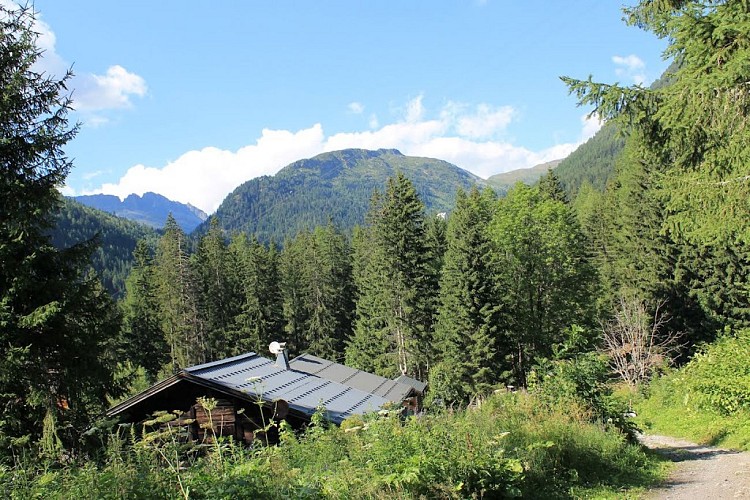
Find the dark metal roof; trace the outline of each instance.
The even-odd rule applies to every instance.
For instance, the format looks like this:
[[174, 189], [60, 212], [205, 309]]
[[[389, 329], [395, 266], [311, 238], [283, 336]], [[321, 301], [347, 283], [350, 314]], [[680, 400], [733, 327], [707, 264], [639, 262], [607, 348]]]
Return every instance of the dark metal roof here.
[[402, 375], [393, 380], [397, 382], [413, 387], [417, 392], [424, 393], [427, 386], [425, 382], [409, 377], [405, 375]]
[[399, 403], [411, 395], [413, 390], [412, 386], [343, 365], [308, 354], [303, 354], [289, 362], [292, 369], [321, 377], [357, 389], [380, 396], [389, 401]]
[[124, 411], [131, 406], [180, 380], [186, 380], [230, 394], [253, 402], [261, 400], [267, 403], [282, 399], [287, 402], [291, 411], [299, 415], [311, 416], [319, 406], [325, 407], [329, 420], [338, 424], [351, 415], [376, 411], [391, 400], [382, 396], [354, 388], [326, 378], [294, 369], [286, 370], [276, 365], [273, 361], [253, 353], [249, 353], [221, 360], [186, 368], [176, 375], [151, 387], [142, 393], [110, 409], [108, 414], [113, 415]]

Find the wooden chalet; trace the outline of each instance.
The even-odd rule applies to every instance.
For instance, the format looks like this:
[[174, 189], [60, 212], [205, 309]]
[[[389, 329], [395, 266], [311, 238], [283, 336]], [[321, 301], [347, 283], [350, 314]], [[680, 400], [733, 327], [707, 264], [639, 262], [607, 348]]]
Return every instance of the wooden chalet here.
[[[120, 417], [123, 421], [135, 423], [151, 420], [154, 413], [161, 411], [175, 412], [180, 417], [173, 423], [185, 427], [189, 438], [195, 440], [207, 440], [206, 429], [210, 424], [216, 436], [232, 436], [235, 440], [249, 443], [262, 436], [269, 442], [276, 441], [275, 430], [263, 431], [270, 421], [284, 419], [295, 428], [303, 427], [319, 407], [325, 408], [327, 419], [337, 425], [350, 416], [376, 411], [389, 404], [403, 404], [411, 411], [416, 410], [420, 393], [413, 386], [357, 370], [306, 354], [289, 361], [283, 344], [273, 343], [277, 356], [275, 362], [253, 352], [187, 368], [111, 408], [106, 415]], [[200, 398], [210, 398], [216, 407], [205, 407]]]

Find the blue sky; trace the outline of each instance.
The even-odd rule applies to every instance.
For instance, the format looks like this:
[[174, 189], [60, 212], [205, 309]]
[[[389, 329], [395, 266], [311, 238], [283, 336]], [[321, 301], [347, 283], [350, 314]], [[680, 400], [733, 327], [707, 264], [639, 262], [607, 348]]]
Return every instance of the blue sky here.
[[668, 65], [660, 58], [665, 42], [621, 22], [621, 2], [605, 0], [561, 0], [329, 1], [174, 0], [111, 2], [96, 0], [34, 0], [45, 58], [39, 66], [53, 74], [73, 65], [74, 118], [83, 126], [66, 150], [75, 163], [64, 190], [67, 195], [100, 192], [121, 195], [154, 191], [212, 213], [229, 191], [254, 176], [272, 174], [292, 161], [347, 147], [397, 148], [405, 154], [443, 158], [482, 177], [563, 157], [597, 129], [596, 120], [584, 121], [587, 110], [578, 107], [558, 77], [562, 75], [631, 84], [652, 82]]

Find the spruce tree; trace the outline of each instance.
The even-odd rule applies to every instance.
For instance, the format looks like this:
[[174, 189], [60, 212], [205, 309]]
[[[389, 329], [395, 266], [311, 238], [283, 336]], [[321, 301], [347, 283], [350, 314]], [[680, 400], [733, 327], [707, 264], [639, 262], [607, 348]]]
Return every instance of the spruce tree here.
[[[402, 173], [388, 180], [386, 192], [381, 201], [376, 197], [368, 218], [370, 224], [362, 241], [369, 249], [359, 249], [360, 258], [366, 258], [366, 262], [358, 265], [358, 302], [354, 336], [348, 345], [346, 359], [352, 363], [363, 363], [388, 377], [402, 372], [418, 378], [426, 375], [430, 359], [428, 354], [431, 339], [436, 290], [426, 238], [424, 207], [412, 184]], [[375, 359], [366, 360], [374, 350], [379, 350]]]
[[435, 330], [435, 344], [438, 354], [439, 364], [434, 367], [430, 375], [431, 396], [440, 398], [447, 402], [466, 402], [473, 396], [486, 393], [499, 376], [498, 357], [500, 320], [500, 302], [496, 285], [497, 281], [488, 229], [496, 201], [492, 195], [483, 195], [475, 188], [467, 195], [460, 190], [457, 195], [455, 208], [448, 221], [447, 246], [440, 284], [440, 303]]
[[231, 354], [240, 354], [249, 351], [266, 354], [270, 342], [279, 341], [283, 331], [283, 304], [280, 285], [278, 253], [272, 244], [268, 249], [254, 238], [249, 239], [242, 233], [232, 238], [229, 248], [238, 277], [238, 292], [240, 299], [239, 311], [234, 321], [235, 336], [231, 345]]
[[126, 295], [122, 303], [122, 307], [124, 315], [123, 334], [127, 359], [131, 361], [134, 365], [143, 367], [150, 381], [154, 381], [165, 363], [169, 360], [169, 348], [162, 329], [160, 315], [157, 284], [151, 251], [145, 240], [139, 240], [133, 254], [134, 260], [132, 269], [126, 281]]
[[0, 343], [4, 348], [0, 360], [0, 447], [10, 453], [12, 443], [40, 437], [44, 417], [64, 429], [56, 435], [75, 443], [75, 429], [82, 429], [88, 416], [103, 410], [109, 396], [120, 391], [112, 374], [118, 360], [116, 350], [119, 339], [120, 318], [116, 308], [96, 277], [84, 273], [95, 241], [84, 242], [64, 250], [55, 249], [49, 239], [53, 210], [60, 204], [58, 191], [72, 166], [62, 148], [76, 135], [77, 127], [69, 125], [67, 115], [71, 104], [66, 90], [71, 74], [58, 79], [38, 72], [35, 66], [41, 55], [33, 25], [35, 16], [28, 8], [1, 6], [0, 11], [0, 197]]
[[308, 347], [305, 337], [305, 333], [309, 319], [309, 315], [305, 274], [306, 262], [306, 249], [311, 243], [311, 236], [309, 231], [303, 230], [292, 239], [288, 239], [285, 243], [279, 259], [280, 284], [282, 299], [285, 337], [284, 341], [291, 355], [298, 355], [306, 351]]
[[199, 310], [206, 337], [206, 359], [213, 360], [227, 357], [231, 351], [233, 323], [239, 307], [239, 299], [235, 291], [237, 287], [235, 270], [231, 266], [229, 251], [218, 219], [215, 215], [211, 219], [208, 232], [200, 239], [193, 263], [199, 297]]
[[[746, 223], [750, 216], [747, 200], [750, 195], [750, 150], [747, 146], [750, 120], [750, 94], [746, 88], [750, 76], [750, 40], [747, 36], [750, 5], [744, 0], [705, 2], [694, 0], [659, 2], [644, 0], [625, 10], [628, 23], [649, 31], [668, 42], [664, 55], [674, 60], [664, 79], [664, 84], [646, 89], [640, 86], [626, 87], [567, 78], [563, 79], [582, 104], [591, 105], [600, 116], [615, 122], [635, 136], [642, 154], [638, 160], [648, 165], [648, 183], [662, 203], [664, 216], [658, 231], [675, 243], [677, 254], [668, 257], [679, 264], [675, 271], [685, 289], [695, 296], [708, 317], [714, 318], [730, 330], [750, 326], [750, 276], [743, 270], [750, 259], [750, 226]], [[730, 278], [732, 283], [710, 283], [715, 276]]]
[[281, 278], [284, 300], [284, 314], [287, 332], [295, 353], [306, 352], [328, 359], [343, 360], [344, 341], [351, 333], [353, 306], [351, 275], [351, 251], [345, 237], [330, 224], [314, 228], [312, 233], [304, 230], [286, 245], [281, 255]]
[[170, 213], [164, 227], [164, 233], [158, 242], [155, 260], [155, 269], [162, 322], [162, 328], [170, 350], [170, 358], [173, 371], [206, 361], [206, 340], [204, 334], [202, 321], [199, 314], [196, 281], [189, 260], [187, 237]]

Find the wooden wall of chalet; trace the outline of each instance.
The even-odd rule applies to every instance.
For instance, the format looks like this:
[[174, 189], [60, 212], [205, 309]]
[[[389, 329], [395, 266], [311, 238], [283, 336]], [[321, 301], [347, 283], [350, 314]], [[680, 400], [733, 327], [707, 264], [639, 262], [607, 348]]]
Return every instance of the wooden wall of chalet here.
[[278, 402], [273, 409], [265, 408], [261, 409], [256, 405], [242, 401], [225, 399], [217, 399], [214, 407], [208, 411], [200, 401], [194, 404], [178, 418], [177, 424], [186, 428], [188, 438], [196, 442], [207, 443], [213, 443], [215, 438], [232, 437], [235, 441], [250, 444], [257, 440], [264, 444], [274, 443], [278, 441], [278, 433], [276, 428], [268, 425], [274, 420], [284, 419], [288, 411], [288, 405], [283, 401]]

